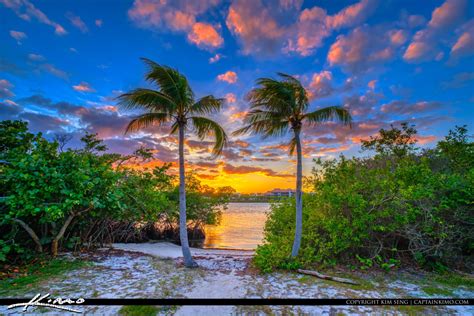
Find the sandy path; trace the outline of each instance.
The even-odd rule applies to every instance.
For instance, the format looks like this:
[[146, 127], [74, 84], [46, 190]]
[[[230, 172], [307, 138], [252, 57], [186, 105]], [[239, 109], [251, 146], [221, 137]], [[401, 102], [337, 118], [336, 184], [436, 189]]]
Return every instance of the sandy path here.
[[[142, 244], [116, 244], [114, 249], [105, 248], [89, 253], [78, 254], [64, 253], [65, 257], [77, 257], [90, 261], [90, 265], [50, 278], [32, 286], [20, 287], [12, 292], [0, 292], [0, 297], [31, 297], [39, 293], [50, 293], [54, 297], [115, 298], [177, 298], [181, 297], [198, 298], [266, 298], [270, 297], [333, 298], [351, 298], [450, 297], [465, 298], [474, 296], [474, 289], [461, 286], [450, 288], [438, 283], [430, 283], [431, 287], [435, 286], [449, 291], [443, 295], [426, 292], [426, 287], [428, 280], [418, 274], [411, 274], [400, 271], [388, 274], [372, 275], [358, 281], [364, 281], [364, 286], [356, 287], [291, 273], [277, 272], [266, 274], [253, 273], [247, 269], [253, 252], [245, 251], [192, 249], [193, 254], [200, 267], [196, 269], [186, 269], [182, 264], [180, 247], [167, 243], [146, 243]], [[474, 315], [473, 306], [419, 307], [415, 309], [402, 309], [394, 307], [345, 306], [196, 306], [166, 307], [161, 306], [158, 315], [260, 315], [273, 314], [280, 315], [295, 314], [318, 315], [364, 315], [370, 313], [389, 315], [421, 314], [458, 315]], [[84, 306], [80, 308], [86, 315], [117, 315], [122, 306]], [[63, 315], [51, 310], [33, 309], [27, 315], [45, 314], [50, 315]], [[15, 315], [19, 312], [6, 310], [6, 306], [0, 306], [0, 315]]]
[[[249, 274], [247, 270], [248, 265], [255, 252], [252, 251], [203, 249], [191, 248], [192, 255], [200, 267], [201, 274], [193, 280], [186, 291], [180, 293], [186, 297], [193, 298], [257, 298], [266, 297], [339, 298], [343, 297], [352, 298], [370, 298], [431, 297], [423, 289], [423, 283], [415, 280], [407, 279], [402, 280], [402, 276], [382, 276], [381, 280], [372, 280], [368, 277], [368, 287], [356, 288], [342, 284], [292, 273], [284, 273], [278, 272], [262, 275]], [[224, 315], [247, 314], [302, 314], [314, 315], [331, 314], [356, 315], [376, 312], [388, 315], [395, 315], [406, 314], [410, 310], [401, 310], [395, 307], [341, 306], [337, 307], [323, 306], [304, 306], [300, 307], [278, 306], [205, 306], [186, 306], [178, 308], [175, 315]], [[117, 249], [140, 252], [160, 258], [172, 258], [176, 262], [182, 263], [181, 248], [174, 244], [163, 242], [157, 243], [127, 244], [114, 244], [113, 247]], [[459, 315], [474, 315], [474, 308], [470, 306], [450, 306], [446, 307], [428, 307], [424, 309], [411, 311], [418, 313], [435, 313]], [[474, 295], [474, 289], [461, 288], [454, 289], [448, 297], [470, 297]]]
[[[249, 278], [241, 275], [237, 275], [238, 271], [243, 271], [247, 266], [249, 260], [254, 255], [254, 251], [240, 250], [229, 250], [209, 249], [191, 248], [191, 252], [194, 258], [201, 268], [208, 270], [213, 270], [213, 273], [209, 273], [203, 276], [191, 290], [186, 292], [185, 296], [189, 298], [245, 298], [248, 291], [247, 284]], [[112, 244], [116, 249], [140, 252], [161, 258], [165, 258], [178, 259], [182, 258], [181, 246], [166, 242], [158, 242], [156, 243], [146, 243]], [[183, 306], [178, 309], [174, 315], [201, 315], [205, 316], [210, 315], [230, 315], [235, 313], [235, 307], [231, 306]]]

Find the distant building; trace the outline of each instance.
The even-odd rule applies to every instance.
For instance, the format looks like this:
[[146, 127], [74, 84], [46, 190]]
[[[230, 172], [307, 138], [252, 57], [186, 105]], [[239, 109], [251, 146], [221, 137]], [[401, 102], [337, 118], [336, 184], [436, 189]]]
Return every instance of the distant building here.
[[295, 195], [295, 191], [290, 189], [274, 189], [274, 190], [266, 192], [265, 195], [265, 196], [272, 197], [291, 197]]

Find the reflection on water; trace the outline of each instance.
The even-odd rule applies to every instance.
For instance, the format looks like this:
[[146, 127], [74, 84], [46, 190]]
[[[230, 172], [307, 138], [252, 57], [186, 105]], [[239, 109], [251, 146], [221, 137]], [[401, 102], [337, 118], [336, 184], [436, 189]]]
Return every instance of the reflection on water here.
[[228, 209], [223, 211], [219, 225], [207, 225], [205, 228], [206, 237], [204, 243], [204, 248], [242, 249], [255, 249], [257, 245], [261, 243], [263, 238], [263, 230], [266, 219], [266, 213], [271, 205], [267, 203], [229, 203]]

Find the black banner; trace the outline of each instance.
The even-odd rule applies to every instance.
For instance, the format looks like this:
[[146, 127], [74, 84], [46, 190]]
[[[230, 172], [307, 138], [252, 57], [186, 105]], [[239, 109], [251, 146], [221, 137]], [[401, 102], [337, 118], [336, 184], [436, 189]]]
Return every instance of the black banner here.
[[[399, 298], [372, 298], [346, 299], [342, 298], [338, 299], [284, 298], [261, 298], [263, 299], [251, 298], [247, 299], [243, 298], [220, 299], [218, 298], [177, 298], [155, 299], [144, 298], [140, 299], [121, 299], [117, 298], [111, 299], [92, 298], [76, 299], [73, 298], [69, 299], [59, 298], [47, 298], [53, 300], [63, 300], [62, 306], [99, 306], [122, 305], [162, 305], [166, 306], [181, 305], [207, 306], [240, 305], [300, 305], [315, 306], [328, 305], [339, 306], [343, 305], [364, 306], [370, 305], [377, 306], [383, 305], [404, 306], [423, 306], [446, 305], [474, 305], [474, 298], [428, 298], [409, 299]], [[26, 303], [30, 302], [34, 298], [0, 298], [0, 305], [8, 305]], [[63, 302], [69, 300], [76, 303]]]

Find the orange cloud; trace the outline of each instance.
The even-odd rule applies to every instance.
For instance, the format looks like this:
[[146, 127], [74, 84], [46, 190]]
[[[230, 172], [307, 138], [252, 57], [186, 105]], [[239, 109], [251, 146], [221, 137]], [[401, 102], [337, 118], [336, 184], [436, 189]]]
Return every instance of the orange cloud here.
[[373, 80], [369, 81], [367, 86], [371, 89], [374, 90], [375, 88], [375, 87], [377, 80]]
[[243, 54], [258, 53], [272, 53], [280, 44], [281, 38], [285, 33], [285, 29], [279, 26], [276, 20], [272, 15], [269, 8], [265, 7], [260, 0], [247, 1], [237, 0], [232, 3], [229, 9], [226, 20], [226, 24], [230, 31], [243, 42]]
[[422, 42], [412, 42], [408, 47], [403, 56], [404, 60], [413, 60], [420, 59], [431, 51], [432, 47], [427, 44], [428, 43]]
[[420, 136], [416, 136], [415, 138], [417, 142], [418, 143], [423, 145], [424, 144], [430, 143], [437, 140], [437, 137], [433, 135], [424, 136], [418, 135]]
[[289, 39], [286, 51], [294, 51], [303, 56], [307, 56], [311, 54], [315, 48], [320, 47], [322, 44], [323, 39], [329, 36], [331, 31], [326, 23], [327, 11], [319, 7], [314, 7], [310, 9], [306, 9], [301, 12], [296, 26], [297, 30], [296, 39]]
[[165, 17], [170, 27], [175, 30], [186, 30], [191, 29], [195, 22], [195, 18], [193, 15], [177, 10], [175, 11], [171, 11], [166, 13]]
[[81, 82], [80, 84], [76, 85], [73, 86], [73, 89], [80, 92], [95, 92], [95, 89], [92, 88], [89, 83], [85, 82]]
[[238, 78], [237, 74], [233, 71], [227, 71], [226, 73], [218, 75], [217, 78], [218, 80], [228, 82], [226, 83], [232, 84], [236, 83], [236, 82]]
[[293, 178], [294, 176], [295, 175], [285, 174], [279, 173], [271, 169], [253, 166], [243, 166], [245, 165], [236, 166], [228, 164], [227, 164], [223, 166], [223, 171], [228, 174], [241, 174], [256, 173], [260, 173], [267, 176], [274, 177], [289, 177]]
[[466, 11], [467, 2], [464, 0], [447, 0], [440, 6], [433, 10], [431, 19], [426, 27], [415, 34], [412, 41], [402, 57], [409, 62], [419, 62], [433, 60], [439, 60], [443, 57], [442, 52], [439, 47], [440, 39], [451, 30], [461, 21]]
[[287, 151], [288, 149], [288, 144], [276, 144], [278, 145], [273, 145], [261, 146], [261, 149], [264, 150], [273, 150], [277, 149], [278, 150]]
[[205, 23], [198, 22], [193, 25], [192, 30], [188, 35], [188, 39], [193, 43], [194, 43], [198, 46], [202, 46], [215, 48], [221, 46], [223, 42], [223, 39], [212, 25]]
[[372, 27], [366, 25], [356, 28], [346, 35], [339, 35], [334, 43], [330, 47], [327, 58], [330, 65], [340, 65], [353, 72], [363, 71], [374, 66], [375, 63], [381, 63], [394, 57], [397, 46], [391, 42], [390, 35], [383, 26], [378, 26]]
[[362, 22], [365, 19], [374, 11], [376, 4], [374, 0], [363, 0], [355, 4], [346, 7], [334, 15], [328, 15], [325, 9], [315, 6], [304, 10], [300, 13], [298, 21], [296, 25], [297, 30], [295, 39], [289, 39], [285, 51], [294, 51], [303, 56], [307, 56], [313, 53], [315, 48], [320, 47], [324, 39], [331, 35], [332, 31], [345, 27], [350, 27]]
[[319, 73], [314, 73], [311, 82], [310, 82], [308, 91], [310, 95], [310, 99], [321, 97], [329, 96], [334, 90], [331, 85], [332, 77], [332, 73], [329, 71], [322, 71]]
[[331, 65], [338, 64], [353, 63], [359, 61], [363, 58], [367, 57], [364, 53], [368, 41], [367, 34], [360, 28], [356, 28], [347, 36], [342, 35], [337, 37], [336, 42], [331, 45], [327, 58]]
[[235, 103], [236, 101], [236, 95], [232, 93], [227, 93], [225, 96], [226, 101], [229, 103]]
[[103, 106], [98, 109], [101, 109], [106, 111], [117, 112], [118, 112], [118, 108], [115, 106], [109, 105], [105, 105], [107, 106]]
[[201, 174], [197, 174], [197, 178], [198, 177], [201, 179], [213, 180], [217, 178], [219, 176], [217, 175], [203, 174], [199, 173]]
[[374, 130], [379, 129], [382, 127], [378, 124], [370, 123], [361, 123], [357, 126], [361, 129], [366, 130]]
[[162, 30], [163, 28], [186, 33], [189, 41], [201, 48], [205, 49], [218, 47], [222, 45], [223, 39], [217, 31], [215, 27], [210, 24], [202, 22], [196, 22], [196, 17], [218, 4], [218, 0], [206, 0], [183, 2], [177, 1], [169, 2], [165, 1], [143, 0], [136, 0], [131, 8], [128, 12], [129, 18], [140, 27], [156, 30]]
[[391, 43], [395, 45], [401, 45], [405, 43], [407, 39], [407, 36], [406, 31], [402, 30], [391, 30], [389, 33]]
[[250, 145], [251, 144], [247, 142], [242, 140], [236, 140], [232, 142], [231, 141], [231, 145], [234, 145], [238, 147], [244, 148], [248, 148]]
[[456, 22], [464, 14], [466, 7], [467, 2], [464, 0], [446, 0], [441, 6], [436, 8], [432, 13], [431, 19], [428, 25], [430, 27], [437, 28], [441, 28], [449, 26]]
[[244, 111], [242, 112], [238, 112], [231, 115], [230, 118], [233, 120], [240, 120], [244, 118], [247, 113], [248, 112]]
[[471, 32], [465, 32], [458, 38], [456, 42], [453, 46], [451, 50], [451, 54], [452, 56], [456, 56], [469, 55], [474, 54], [474, 37], [473, 33], [474, 31], [474, 27]]
[[327, 17], [327, 22], [328, 26], [334, 29], [338, 29], [342, 27], [352, 26], [354, 24], [362, 22], [370, 13], [374, 11], [376, 5], [374, 1], [367, 0], [363, 0], [355, 4], [349, 6], [343, 9], [335, 15]]

